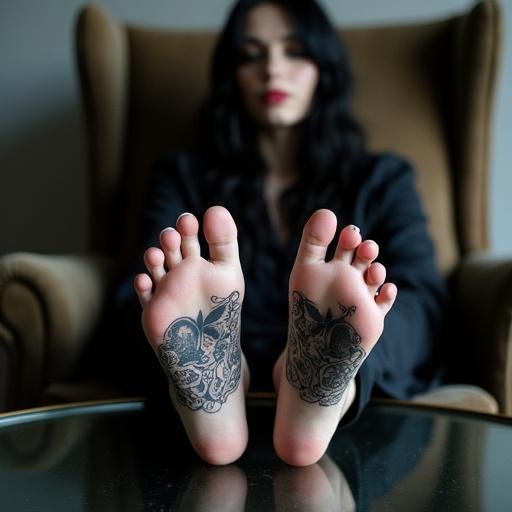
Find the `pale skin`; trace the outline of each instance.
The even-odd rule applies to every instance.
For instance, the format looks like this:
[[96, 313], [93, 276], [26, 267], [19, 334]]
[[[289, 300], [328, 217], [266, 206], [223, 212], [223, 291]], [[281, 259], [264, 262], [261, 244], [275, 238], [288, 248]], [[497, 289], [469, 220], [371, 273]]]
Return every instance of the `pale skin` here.
[[[207, 209], [203, 219], [203, 230], [209, 246], [210, 260], [201, 257], [198, 239], [199, 221], [191, 214], [180, 215], [175, 228], [166, 228], [160, 235], [160, 247], [149, 248], [144, 255], [147, 273], [136, 276], [134, 286], [143, 309], [142, 322], [148, 341], [163, 362], [170, 379], [170, 395], [195, 450], [207, 463], [223, 465], [237, 460], [245, 450], [248, 438], [244, 396], [249, 384], [249, 372], [234, 327], [244, 295], [244, 281], [238, 253], [236, 225], [228, 211], [221, 206]], [[322, 457], [337, 426], [356, 397], [355, 373], [362, 362], [362, 357], [352, 364], [354, 370], [348, 371], [345, 362], [335, 361], [336, 352], [315, 348], [314, 359], [326, 358], [329, 372], [323, 382], [337, 383], [318, 403], [310, 399], [317, 391], [302, 388], [290, 380], [291, 362], [300, 368], [311, 361], [294, 356], [291, 348], [298, 332], [303, 343], [307, 333], [298, 319], [298, 298], [308, 305], [308, 325], [315, 323], [314, 318], [334, 313], [335, 320], [348, 332], [353, 333], [350, 352], [368, 355], [381, 335], [385, 316], [392, 306], [398, 292], [393, 284], [385, 283], [386, 269], [377, 262], [378, 245], [362, 238], [356, 226], [347, 226], [341, 230], [333, 260], [325, 261], [326, 248], [334, 238], [338, 221], [333, 212], [323, 209], [315, 212], [305, 226], [290, 279], [290, 331], [287, 346], [275, 364], [273, 376], [277, 399], [274, 445], [280, 458], [291, 465], [308, 466]], [[246, 52], [254, 58], [239, 68], [238, 81], [247, 110], [259, 127], [258, 143], [266, 165], [265, 196], [272, 222], [281, 239], [287, 239], [289, 230], [279, 213], [277, 202], [280, 192], [297, 178], [296, 147], [299, 122], [308, 114], [318, 79], [318, 71], [314, 63], [300, 55], [300, 44], [293, 36], [293, 29], [285, 11], [272, 4], [261, 4], [250, 11], [246, 21]], [[286, 92], [286, 99], [276, 104], [263, 101], [261, 96], [274, 89]], [[181, 349], [172, 350], [177, 328], [184, 323], [191, 326], [179, 340]], [[231, 351], [222, 350], [212, 355], [211, 346], [222, 341]], [[184, 349], [182, 339], [194, 339], [194, 349]], [[189, 334], [201, 330], [204, 318], [204, 337]], [[234, 311], [217, 319], [222, 304], [222, 311]], [[343, 342], [330, 336], [336, 346]], [[162, 346], [170, 347], [162, 357]], [[199, 337], [205, 342], [198, 349]], [[288, 374], [285, 369], [288, 354]]]
[[[198, 237], [199, 222], [193, 215], [185, 214], [178, 219], [176, 229], [165, 229], [160, 235], [160, 248], [149, 248], [145, 254], [145, 263], [149, 273], [136, 275], [134, 285], [143, 308], [142, 322], [146, 336], [153, 348], [157, 350], [170, 323], [177, 318], [190, 315], [196, 315], [198, 310], [206, 311], [210, 310], [210, 297], [215, 296], [225, 297], [236, 289], [243, 301], [244, 281], [239, 259], [236, 227], [229, 213], [221, 207], [213, 207], [206, 212], [204, 218], [204, 233], [209, 245], [210, 261], [201, 258]], [[227, 464], [237, 459], [245, 450], [248, 437], [244, 396], [249, 384], [249, 373], [244, 357], [242, 363], [242, 383], [222, 406], [221, 414], [210, 414], [201, 410], [191, 410], [176, 401], [174, 385], [170, 385], [170, 395], [194, 448], [201, 457], [212, 464]]]

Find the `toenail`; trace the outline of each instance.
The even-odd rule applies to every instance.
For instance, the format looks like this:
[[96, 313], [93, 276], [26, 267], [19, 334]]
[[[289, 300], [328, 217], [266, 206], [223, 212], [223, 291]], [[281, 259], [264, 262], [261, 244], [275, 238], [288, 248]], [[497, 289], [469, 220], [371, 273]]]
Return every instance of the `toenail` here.
[[176, 223], [183, 217], [185, 216], [192, 215], [192, 214], [188, 212], [185, 212], [180, 215], [179, 216], [176, 221]]
[[177, 231], [172, 227], [167, 227], [163, 229], [163, 232], [168, 231]]
[[360, 233], [360, 229], [356, 226], [354, 225], [350, 225], [349, 227], [350, 229], [359, 233]]

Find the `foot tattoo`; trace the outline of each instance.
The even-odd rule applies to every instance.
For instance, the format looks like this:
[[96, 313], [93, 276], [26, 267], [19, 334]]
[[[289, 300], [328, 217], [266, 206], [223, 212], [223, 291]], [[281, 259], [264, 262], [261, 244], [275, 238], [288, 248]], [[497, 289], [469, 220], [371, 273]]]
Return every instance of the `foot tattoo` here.
[[189, 317], [181, 317], [174, 320], [165, 332], [163, 342], [159, 348], [159, 359], [163, 368], [175, 387], [179, 403], [193, 410], [201, 409], [212, 414], [220, 410], [230, 394], [236, 390], [241, 379], [240, 312], [239, 292], [234, 291], [227, 298], [211, 297], [211, 302], [215, 305], [210, 313], [204, 318], [200, 310], [196, 320]]
[[365, 350], [360, 346], [361, 338], [352, 325], [345, 320], [356, 312], [356, 306], [346, 307], [340, 305], [341, 314], [335, 318], [330, 309], [323, 316], [313, 302], [299, 292], [293, 291], [288, 346], [286, 361], [286, 374], [288, 382], [297, 389], [301, 398], [306, 401], [324, 406], [330, 406], [339, 403], [348, 385], [366, 356]]

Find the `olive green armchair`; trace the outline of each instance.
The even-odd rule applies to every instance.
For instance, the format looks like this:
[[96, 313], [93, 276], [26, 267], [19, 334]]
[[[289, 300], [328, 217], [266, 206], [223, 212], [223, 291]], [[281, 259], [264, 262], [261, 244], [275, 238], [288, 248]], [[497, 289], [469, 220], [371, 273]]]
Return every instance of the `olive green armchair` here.
[[[89, 254], [48, 256], [24, 253], [9, 254], [0, 259], [0, 411], [35, 406], [49, 401], [114, 396], [117, 388], [95, 383], [71, 385], [88, 345], [95, 336], [114, 278], [133, 256], [149, 170], [157, 155], [172, 146], [187, 146], [193, 143], [193, 116], [207, 88], [208, 60], [216, 34], [208, 32], [180, 32], [129, 25], [117, 21], [97, 6], [83, 6], [76, 25], [77, 56], [87, 132], [89, 173], [90, 223]], [[512, 415], [512, 261], [497, 261], [485, 255], [488, 245], [488, 201], [490, 120], [499, 51], [500, 12], [494, 0], [482, 0], [468, 12], [432, 23], [341, 29], [352, 63], [356, 82], [355, 109], [372, 149], [396, 151], [411, 160], [418, 170], [418, 187], [430, 220], [429, 228], [437, 247], [439, 267], [451, 283], [460, 318], [460, 343], [464, 356], [456, 370], [463, 382], [477, 387], [445, 388], [416, 400], [494, 411]], [[476, 392], [482, 401], [471, 404]]]

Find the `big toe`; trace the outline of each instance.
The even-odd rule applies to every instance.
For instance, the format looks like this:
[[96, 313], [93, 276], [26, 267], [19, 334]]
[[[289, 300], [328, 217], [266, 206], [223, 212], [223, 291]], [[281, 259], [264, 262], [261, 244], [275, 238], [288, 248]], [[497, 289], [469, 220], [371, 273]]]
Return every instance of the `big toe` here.
[[314, 212], [305, 225], [297, 255], [297, 263], [314, 263], [324, 261], [328, 246], [333, 239], [336, 231], [337, 221], [335, 214], [331, 211], [326, 209], [321, 209]]
[[219, 206], [212, 206], [205, 212], [203, 221], [204, 229], [204, 234], [209, 246], [209, 254], [211, 262], [220, 262], [234, 264], [239, 263], [239, 257], [236, 225], [229, 211], [223, 207]]

